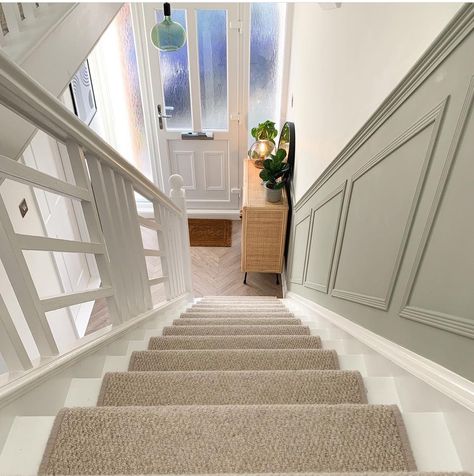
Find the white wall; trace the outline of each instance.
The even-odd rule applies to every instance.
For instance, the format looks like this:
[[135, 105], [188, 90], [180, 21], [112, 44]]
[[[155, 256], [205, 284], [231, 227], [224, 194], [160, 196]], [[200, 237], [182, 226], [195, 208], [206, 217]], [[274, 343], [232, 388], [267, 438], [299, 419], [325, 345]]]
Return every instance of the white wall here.
[[295, 195], [298, 200], [367, 120], [429, 46], [459, 8], [460, 4], [435, 3], [415, 4], [375, 4], [343, 4], [340, 9], [324, 10], [317, 4], [295, 4], [287, 119], [296, 123], [296, 146]]

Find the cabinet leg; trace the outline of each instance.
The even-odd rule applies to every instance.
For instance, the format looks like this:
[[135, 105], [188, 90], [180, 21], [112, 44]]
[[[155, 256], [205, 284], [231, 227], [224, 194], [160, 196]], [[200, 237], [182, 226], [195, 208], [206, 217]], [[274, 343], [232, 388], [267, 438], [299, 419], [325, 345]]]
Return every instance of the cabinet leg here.
[[277, 272], [276, 277], [276, 284], [279, 285], [280, 284], [279, 279], [279, 275]]
[[244, 284], [246, 285], [247, 283], [247, 272], [245, 272], [243, 283]]

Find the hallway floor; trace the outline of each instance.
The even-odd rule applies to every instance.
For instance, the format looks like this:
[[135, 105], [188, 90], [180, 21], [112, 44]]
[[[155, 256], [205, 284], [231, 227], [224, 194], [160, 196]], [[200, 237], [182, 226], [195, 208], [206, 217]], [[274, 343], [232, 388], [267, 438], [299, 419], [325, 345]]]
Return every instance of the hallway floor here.
[[[281, 284], [276, 285], [276, 278], [275, 274], [259, 273], [249, 273], [247, 279], [247, 285], [243, 284], [243, 274], [240, 269], [241, 245], [241, 221], [232, 221], [232, 247], [191, 247], [193, 282], [193, 292], [195, 297], [227, 295], [258, 296], [270, 296], [283, 297]], [[104, 298], [96, 301], [85, 335], [93, 333], [111, 323]], [[150, 277], [161, 276], [160, 260], [151, 256], [148, 260], [148, 269]], [[156, 234], [148, 230], [144, 230], [143, 235], [144, 247], [150, 249], [157, 248]], [[153, 300], [155, 304], [164, 300], [164, 291], [163, 284], [152, 288]]]
[[192, 258], [194, 297], [201, 297], [207, 295], [216, 296], [223, 295], [272, 296], [282, 297], [282, 291], [281, 284], [276, 285], [276, 274], [258, 273], [249, 273], [247, 279], [247, 285], [243, 284], [243, 274], [240, 269], [241, 251], [241, 221], [232, 221], [232, 247], [191, 247], [191, 254]]

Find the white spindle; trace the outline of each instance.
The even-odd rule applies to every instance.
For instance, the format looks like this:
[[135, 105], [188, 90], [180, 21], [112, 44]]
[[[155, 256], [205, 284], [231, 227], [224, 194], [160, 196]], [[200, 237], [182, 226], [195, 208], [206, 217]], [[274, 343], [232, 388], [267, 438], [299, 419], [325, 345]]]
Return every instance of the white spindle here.
[[22, 3], [23, 10], [25, 17], [25, 21], [30, 24], [34, 22], [37, 16], [38, 12], [36, 7], [34, 3], [30, 2], [24, 2], [26, 3]]
[[[67, 150], [76, 185], [77, 185], [87, 190], [91, 198], [93, 197], [93, 191], [87, 168], [85, 156], [81, 148], [75, 143], [69, 142], [67, 145]], [[102, 232], [101, 225], [96, 207], [95, 201], [82, 201], [81, 204], [84, 217], [87, 226], [89, 237], [92, 242], [104, 243], [104, 236]], [[108, 256], [104, 254], [99, 254], [95, 256], [98, 270], [102, 285], [107, 287], [111, 286], [115, 289], [118, 287], [116, 277], [112, 276], [112, 271]], [[119, 308], [117, 296], [112, 296], [107, 298], [107, 305], [110, 317], [113, 323], [119, 323], [123, 320], [122, 312]]]
[[10, 36], [15, 34], [19, 32], [21, 28], [20, 29], [21, 24], [21, 20], [17, 4], [16, 2], [12, 3], [2, 3], [3, 10], [8, 27], [9, 31], [8, 35]]
[[181, 234], [181, 240], [180, 238], [182, 252], [183, 270], [185, 286], [185, 291], [191, 293], [192, 291], [192, 270], [189, 235], [187, 211], [186, 208], [186, 199], [183, 178], [179, 175], [175, 174], [169, 177], [170, 189], [170, 197], [181, 211], [183, 215], [178, 219], [180, 222]]
[[125, 291], [131, 311], [130, 317], [137, 315], [142, 311], [142, 307], [143, 301], [140, 303], [139, 288], [140, 277], [135, 264], [135, 257], [132, 252], [130, 245], [131, 240], [127, 217], [125, 197], [120, 189], [120, 179], [110, 167], [102, 167], [107, 192], [109, 195], [109, 203], [112, 205], [110, 209], [113, 220], [117, 227], [118, 233], [114, 238], [118, 243], [121, 254], [114, 259], [120, 259], [123, 263], [123, 270], [126, 287]]
[[8, 214], [6, 207], [2, 198], [0, 196], [0, 257], [17, 298], [27, 323], [32, 334], [41, 356], [49, 356], [58, 354], [58, 348], [48, 323], [45, 312], [42, 308], [40, 300], [35, 286], [30, 274], [25, 258], [22, 251], [15, 240], [15, 233]]
[[128, 241], [131, 248], [133, 265], [136, 271], [137, 279], [136, 283], [139, 295], [140, 313], [152, 308], [152, 302], [150, 288], [148, 284], [148, 275], [145, 254], [144, 255], [143, 245], [138, 218], [138, 214], [133, 187], [129, 182], [120, 177], [119, 180], [121, 185], [120, 192], [123, 197], [125, 205], [128, 234]]
[[85, 155], [90, 173], [91, 181], [97, 206], [98, 213], [109, 255], [111, 273], [116, 293], [115, 297], [118, 305], [118, 312], [122, 320], [128, 319], [132, 314], [128, 304], [128, 300], [126, 294], [127, 284], [125, 281], [125, 276], [126, 270], [122, 259], [122, 251], [118, 239], [119, 232], [112, 216], [111, 210], [115, 205], [115, 203], [110, 204], [100, 162], [93, 155]]
[[172, 299], [176, 297], [177, 293], [176, 270], [176, 250], [174, 241], [172, 238], [172, 221], [171, 216], [168, 210], [164, 210], [163, 213], [164, 222], [163, 223], [164, 230], [164, 234], [166, 241], [167, 250], [168, 266], [168, 271], [170, 287], [170, 295]]
[[0, 296], [0, 348], [2, 356], [10, 372], [14, 371], [29, 370], [33, 365], [26, 349], [9, 313], [1, 294]]
[[164, 283], [165, 289], [165, 295], [167, 300], [171, 299], [171, 292], [170, 281], [169, 266], [168, 261], [169, 249], [167, 245], [167, 241], [165, 233], [164, 207], [161, 206], [159, 202], [155, 200], [153, 203], [154, 217], [157, 224], [159, 228], [156, 229], [159, 247], [161, 256], [160, 257], [162, 272], [165, 279]]

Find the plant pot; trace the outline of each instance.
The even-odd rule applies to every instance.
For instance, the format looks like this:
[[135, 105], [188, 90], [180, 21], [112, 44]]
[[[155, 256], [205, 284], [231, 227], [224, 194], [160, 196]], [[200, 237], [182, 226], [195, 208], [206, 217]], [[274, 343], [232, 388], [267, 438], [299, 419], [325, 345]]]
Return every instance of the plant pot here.
[[266, 201], [274, 203], [280, 201], [282, 196], [282, 189], [274, 189], [268, 188], [266, 184], [264, 184], [265, 192], [265, 197]]

